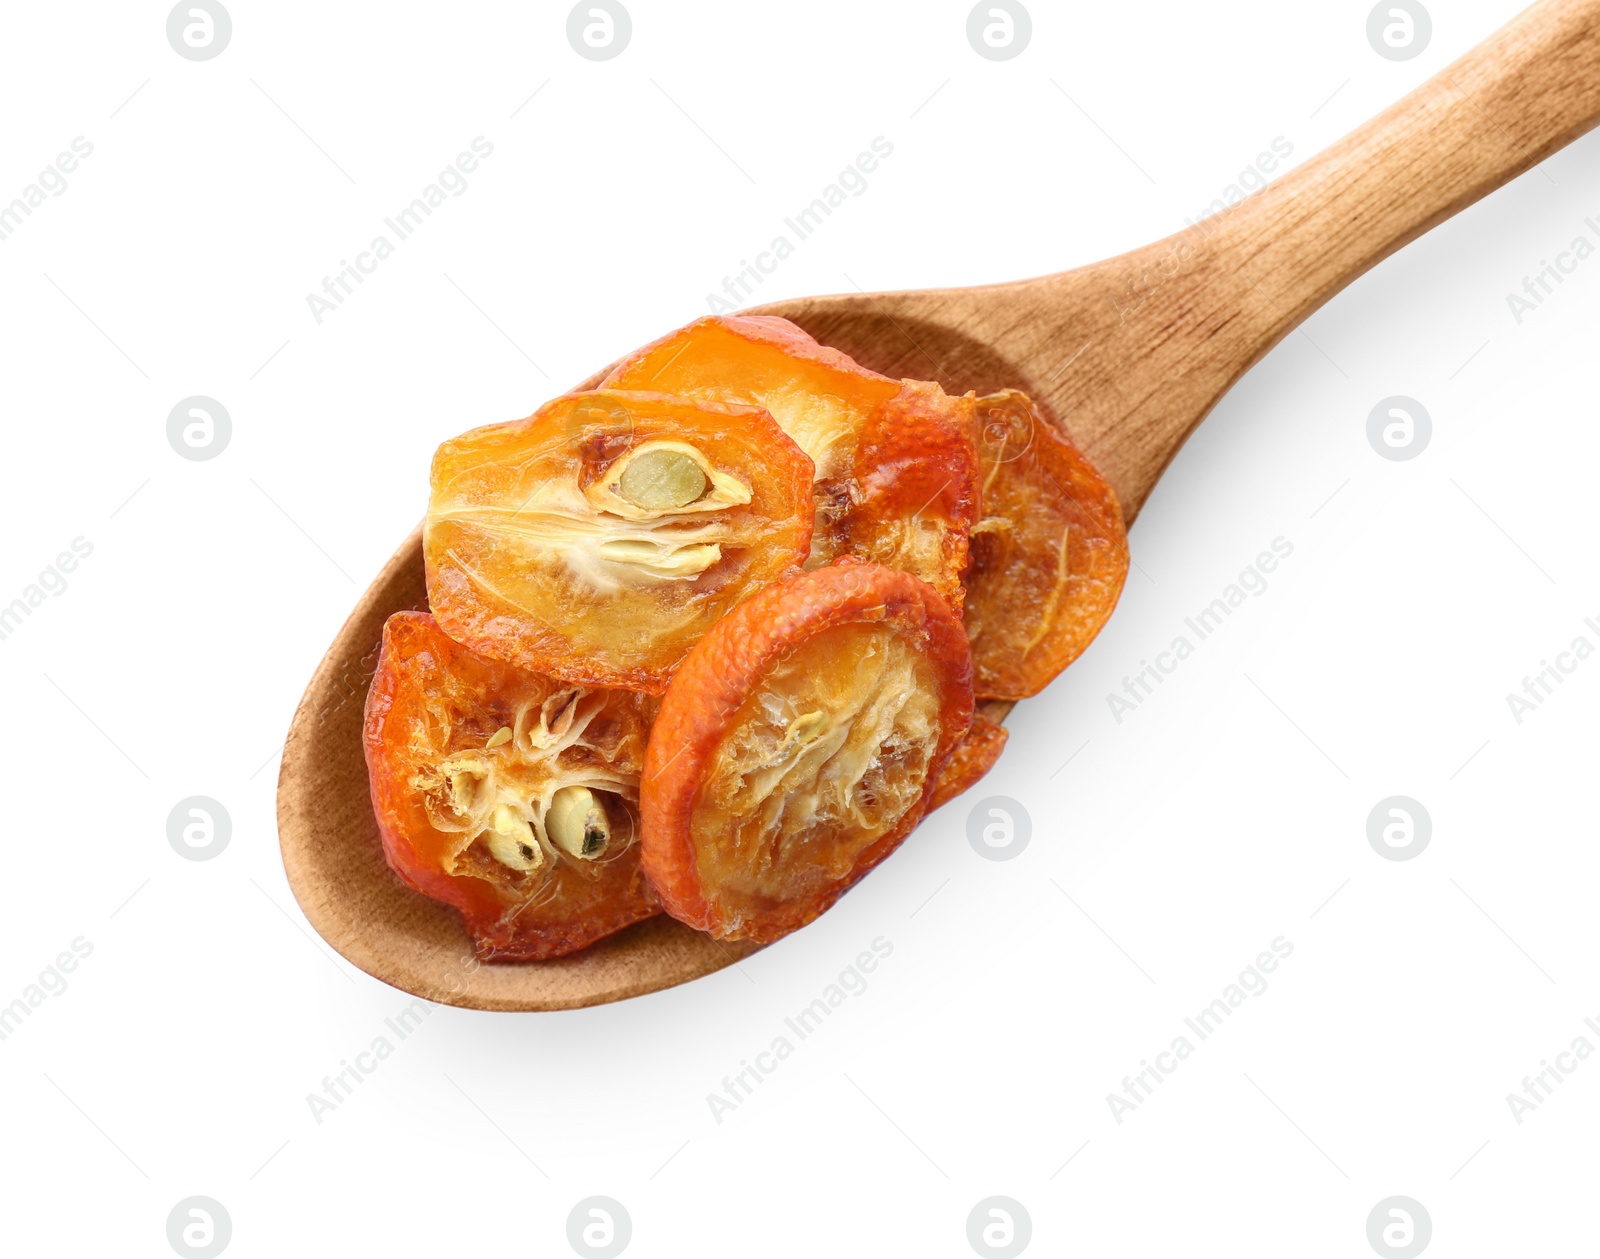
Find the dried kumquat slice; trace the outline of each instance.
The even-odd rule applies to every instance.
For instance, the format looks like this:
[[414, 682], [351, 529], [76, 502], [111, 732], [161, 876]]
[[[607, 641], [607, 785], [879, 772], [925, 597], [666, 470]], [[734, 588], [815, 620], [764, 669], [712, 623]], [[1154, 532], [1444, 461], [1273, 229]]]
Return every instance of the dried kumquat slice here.
[[442, 445], [435, 456], [424, 544], [430, 607], [449, 636], [484, 654], [571, 681], [659, 693], [686, 651], [734, 605], [805, 559], [810, 541], [812, 463], [764, 411], [650, 393], [604, 390], [559, 397], [525, 420], [477, 429]]
[[972, 440], [973, 395], [951, 398], [935, 383], [891, 380], [820, 344], [789, 320], [768, 316], [707, 316], [635, 353], [612, 370], [604, 384], [615, 388], [652, 389], [725, 404], [752, 404], [765, 408], [815, 463], [816, 518], [808, 567], [821, 567], [846, 554], [868, 559], [923, 577], [959, 610], [962, 597], [960, 576], [967, 563], [967, 534], [977, 519], [978, 458]]
[[932, 587], [907, 573], [851, 559], [771, 585], [737, 608], [695, 647], [668, 687], [648, 746], [641, 795], [643, 865], [669, 914], [718, 938], [771, 942], [814, 919], [900, 844], [922, 816], [935, 781], [972, 718], [969, 648], [958, 618]]
[[833, 550], [912, 573], [933, 585], [959, 614], [964, 602], [963, 574], [969, 562], [969, 532], [979, 515], [979, 464], [971, 434], [975, 421], [974, 395], [950, 398], [937, 384], [907, 380], [898, 395], [864, 427], [857, 455], [856, 507], [835, 526]]
[[972, 647], [975, 691], [979, 697], [1015, 700], [1035, 695], [1085, 650], [1113, 611], [1127, 576], [1129, 560], [1125, 527], [1115, 492], [1064, 434], [1020, 391], [1006, 390], [977, 400], [978, 446], [983, 468], [982, 517], [972, 531], [964, 617]]
[[1005, 746], [1009, 736], [1007, 728], [975, 714], [971, 727], [954, 749], [946, 765], [937, 777], [928, 807], [930, 813], [971, 788], [993, 768]]
[[389, 617], [365, 714], [364, 741], [374, 809], [389, 867], [414, 890], [459, 909], [478, 956], [486, 960], [546, 959], [568, 954], [660, 910], [640, 868], [637, 816], [639, 779], [654, 700], [634, 692], [591, 688], [562, 682], [478, 655], [448, 638], [428, 614], [402, 611]]

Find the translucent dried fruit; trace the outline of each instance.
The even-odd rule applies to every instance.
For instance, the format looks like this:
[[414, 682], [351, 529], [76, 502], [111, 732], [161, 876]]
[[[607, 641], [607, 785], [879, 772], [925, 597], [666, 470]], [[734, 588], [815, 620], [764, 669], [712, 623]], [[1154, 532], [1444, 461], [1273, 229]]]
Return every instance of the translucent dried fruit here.
[[951, 398], [933, 383], [891, 380], [820, 344], [788, 320], [765, 316], [705, 317], [635, 353], [612, 370], [605, 383], [614, 388], [651, 389], [724, 404], [752, 404], [765, 408], [815, 463], [816, 520], [808, 567], [821, 567], [846, 554], [868, 559], [923, 577], [959, 610], [962, 593], [960, 575], [967, 562], [967, 534], [977, 517], [978, 458], [971, 439], [973, 395]]
[[659, 693], [685, 652], [734, 604], [806, 558], [811, 532], [811, 462], [763, 410], [646, 393], [607, 390], [563, 396], [524, 420], [477, 429], [442, 445], [435, 456], [425, 546], [430, 606], [449, 636], [483, 654], [572, 681]]
[[[412, 889], [459, 909], [478, 956], [492, 961], [559, 957], [660, 911], [640, 868], [637, 817], [638, 787], [653, 700], [633, 692], [580, 687], [489, 659], [451, 641], [426, 613], [402, 612], [389, 617], [366, 710], [364, 739], [373, 803], [388, 864]], [[609, 836], [603, 852], [580, 860], [549, 834], [553, 801], [581, 792], [601, 812]]]
[[959, 619], [932, 587], [907, 573], [848, 559], [767, 588], [736, 609], [691, 652], [667, 691], [648, 746], [641, 794], [643, 865], [670, 914], [719, 938], [771, 941], [810, 922], [898, 846], [923, 815], [934, 782], [972, 718], [970, 656]]
[[993, 768], [1006, 744], [1010, 732], [1003, 726], [975, 714], [971, 727], [954, 749], [948, 761], [937, 778], [928, 807], [930, 812], [941, 807], [973, 786]]
[[969, 533], [979, 516], [979, 465], [972, 435], [975, 422], [975, 396], [950, 397], [936, 384], [907, 380], [895, 398], [864, 425], [857, 453], [857, 471], [854, 481], [856, 504], [833, 528], [832, 550], [909, 572], [932, 584], [959, 614], [965, 593], [961, 578], [969, 563]]
[[1113, 490], [1059, 429], [1046, 420], [1025, 393], [1009, 389], [977, 400], [978, 445], [983, 467], [982, 518], [972, 531], [964, 618], [972, 647], [975, 692], [981, 697], [1017, 700], [1035, 695], [1087, 648], [1114, 609], [1128, 572], [1129, 558], [1121, 510]]

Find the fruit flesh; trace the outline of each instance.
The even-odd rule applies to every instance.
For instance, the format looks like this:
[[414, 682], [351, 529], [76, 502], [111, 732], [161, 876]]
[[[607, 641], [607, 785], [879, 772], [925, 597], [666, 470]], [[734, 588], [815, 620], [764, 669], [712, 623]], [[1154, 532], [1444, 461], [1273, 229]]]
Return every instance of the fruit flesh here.
[[1017, 700], [1035, 695], [1085, 650], [1113, 611], [1125, 581], [1129, 564], [1126, 535], [1116, 494], [1064, 434], [1044, 417], [1024, 393], [1010, 389], [978, 400], [979, 452], [982, 462], [982, 517], [972, 532], [964, 618], [972, 647], [975, 691], [979, 697]]
[[[485, 654], [577, 682], [658, 692], [692, 644], [735, 603], [804, 559], [809, 545], [811, 463], [764, 412], [636, 392], [599, 391], [560, 398], [526, 420], [479, 429], [443, 444], [435, 457], [424, 547], [431, 607], [442, 628], [458, 641]], [[695, 483], [684, 464], [705, 483], [702, 492], [680, 503]]]
[[[950, 397], [935, 383], [904, 381], [900, 392], [863, 430], [854, 482], [857, 505], [838, 525], [829, 544], [835, 554], [848, 554], [908, 572], [929, 583], [960, 613], [965, 593], [962, 576], [969, 564], [969, 532], [980, 516], [980, 465], [972, 436], [975, 426], [974, 395]], [[814, 542], [811, 562], [817, 562], [818, 548]]]
[[949, 397], [935, 383], [891, 380], [820, 344], [787, 319], [762, 316], [705, 317], [647, 347], [615, 367], [604, 383], [615, 388], [651, 389], [724, 404], [753, 404], [765, 408], [815, 463], [815, 521], [807, 567], [822, 567], [847, 554], [921, 576], [959, 610], [962, 594], [960, 576], [967, 563], [966, 537], [977, 516], [978, 459], [971, 440], [973, 396]]
[[[639, 868], [637, 809], [639, 776], [653, 701], [634, 693], [575, 686], [484, 658], [451, 641], [426, 614], [407, 612], [390, 617], [366, 711], [364, 739], [374, 807], [388, 864], [410, 887], [460, 910], [478, 956], [499, 961], [561, 956], [659, 910]], [[551, 840], [548, 815], [558, 792], [585, 787], [604, 810], [610, 839], [597, 860], [576, 859]]]
[[863, 853], [921, 803], [928, 767], [938, 748], [939, 687], [932, 666], [890, 628], [853, 624], [812, 639], [767, 674], [735, 718], [714, 757], [696, 798], [692, 831], [700, 883], [717, 887], [720, 911], [739, 920], [770, 916], [790, 902], [814, 896], [846, 877]]
[[938, 773], [971, 720], [970, 657], [956, 615], [933, 588], [911, 575], [850, 558], [769, 587], [736, 610], [691, 653], [666, 693], [647, 753], [641, 796], [644, 866], [669, 913], [720, 938], [771, 941], [814, 919], [899, 844], [920, 819]]

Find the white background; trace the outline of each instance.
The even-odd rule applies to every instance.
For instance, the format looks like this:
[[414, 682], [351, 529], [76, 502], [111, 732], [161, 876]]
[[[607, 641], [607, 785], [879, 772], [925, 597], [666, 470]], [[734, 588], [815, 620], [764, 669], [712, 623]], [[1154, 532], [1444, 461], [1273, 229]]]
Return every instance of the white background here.
[[[1178, 230], [1281, 135], [1300, 163], [1460, 55], [1518, 11], [1517, 0], [1437, 0], [1429, 49], [1397, 64], [1368, 47], [1365, 1], [1033, 5], [1033, 42], [1015, 61], [986, 62], [967, 45], [965, 2], [632, 3], [632, 44], [604, 64], [573, 53], [562, 3], [352, 6], [235, 1], [231, 46], [199, 64], [168, 47], [163, 4], [7, 5], [0, 48], [0, 203], [11, 199], [80, 134], [95, 151], [0, 247], [5, 446], [0, 605], [20, 595], [76, 536], [94, 552], [0, 647], [0, 752], [10, 772], [0, 1003], [9, 1002], [80, 935], [94, 952], [0, 1047], [0, 1229], [7, 1253], [163, 1256], [171, 1206], [196, 1193], [225, 1204], [236, 1256], [463, 1253], [565, 1255], [568, 1210], [591, 1193], [622, 1201], [634, 1221], [629, 1255], [967, 1255], [967, 1212], [994, 1193], [1026, 1206], [1036, 1254], [1363, 1255], [1373, 1204], [1400, 1193], [1426, 1205], [1440, 1256], [1590, 1249], [1600, 1062], [1588, 1061], [1519, 1126], [1505, 1099], [1597, 1019], [1594, 659], [1519, 725], [1504, 698], [1600, 615], [1594, 555], [1599, 259], [1517, 325], [1505, 297], [1600, 217], [1600, 134], [1586, 138], [1356, 282], [1241, 382], [1175, 461], [1131, 535], [1137, 567], [1111, 626], [1072, 671], [1014, 715], [1010, 750], [982, 788], [929, 820], [893, 859], [817, 924], [735, 968], [671, 992], [567, 1015], [496, 1015], [441, 1008], [320, 1125], [305, 1100], [410, 1000], [352, 968], [312, 935], [284, 882], [273, 821], [277, 752], [303, 685], [354, 600], [422, 513], [433, 446], [469, 426], [519, 416], [630, 348], [683, 322], [877, 135], [894, 153], [758, 295], [942, 286], [1024, 277], [1099, 259]], [[1104, 698], [1280, 535], [1293, 557], [1137, 711], [1116, 723]], [[1295, 947], [1269, 984], [1119, 1125], [1105, 1100], [1279, 935]], [[493, 157], [320, 326], [305, 299], [480, 134]], [[879, 935], [894, 952], [827, 1022], [719, 1124], [706, 1100]], [[1014, 797], [1033, 817], [1032, 842], [1014, 861], [982, 861], [966, 840], [967, 812], [987, 794]], [[1435, 433], [1421, 458], [1388, 463], [1365, 440], [1368, 410], [1395, 393], [1425, 404]], [[214, 461], [183, 461], [166, 443], [167, 411], [194, 393], [226, 405], [234, 436]], [[234, 837], [215, 861], [183, 861], [166, 842], [168, 810], [195, 793], [227, 806]], [[1366, 842], [1368, 811], [1394, 793], [1422, 801], [1435, 830], [1420, 858], [1388, 862]]]

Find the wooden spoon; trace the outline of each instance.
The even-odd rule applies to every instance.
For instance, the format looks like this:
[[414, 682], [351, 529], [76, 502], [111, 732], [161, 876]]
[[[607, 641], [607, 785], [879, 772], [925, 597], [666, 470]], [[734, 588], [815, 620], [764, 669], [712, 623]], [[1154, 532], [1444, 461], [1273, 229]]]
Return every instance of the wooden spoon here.
[[[1028, 281], [984, 287], [800, 299], [760, 308], [793, 320], [817, 339], [890, 376], [938, 380], [949, 392], [1021, 387], [1061, 422], [1117, 489], [1130, 525], [1182, 442], [1242, 374], [1319, 306], [1384, 257], [1586, 132], [1600, 121], [1600, 0], [1544, 0], [1379, 117], [1253, 197], [1162, 241], [1105, 262]], [[636, 925], [569, 958], [544, 963], [478, 965], [455, 912], [406, 889], [385, 865], [370, 804], [361, 740], [362, 710], [383, 623], [394, 610], [426, 607], [420, 529], [411, 535], [367, 591], [322, 660], [294, 717], [283, 754], [278, 797], [280, 840], [289, 883], [308, 919], [328, 943], [361, 969], [405, 991], [439, 1002], [492, 1010], [558, 1010], [612, 1001], [670, 987], [725, 967], [754, 951], [754, 946], [718, 943], [664, 917]]]

